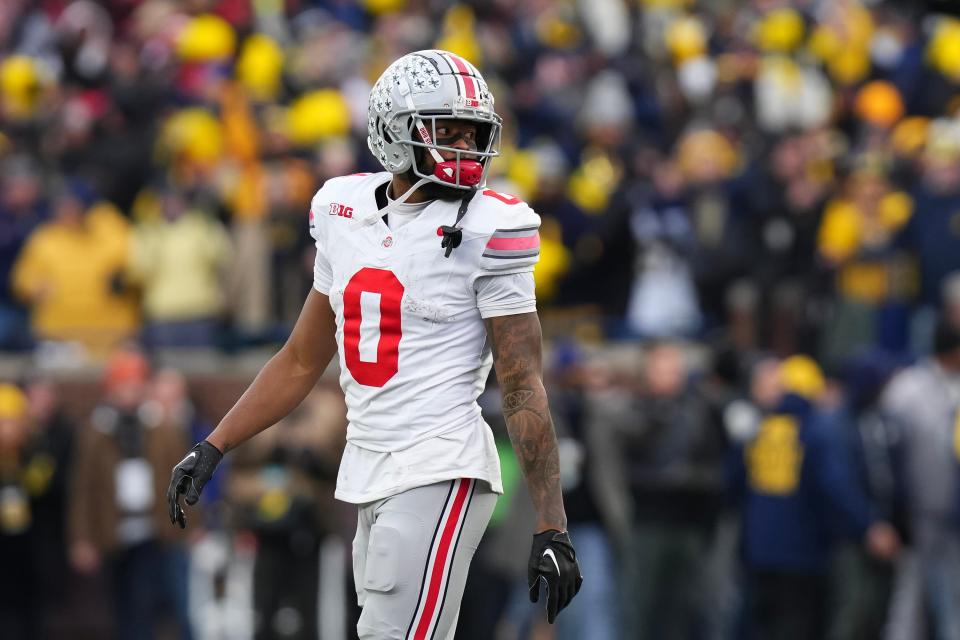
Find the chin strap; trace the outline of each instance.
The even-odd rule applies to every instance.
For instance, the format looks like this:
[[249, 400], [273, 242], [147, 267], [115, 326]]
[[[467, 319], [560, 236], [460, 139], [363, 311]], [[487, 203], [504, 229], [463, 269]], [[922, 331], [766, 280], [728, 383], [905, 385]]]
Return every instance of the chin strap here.
[[386, 207], [372, 212], [362, 217], [356, 217], [352, 219], [352, 227], [358, 228], [375, 224], [377, 220], [387, 214], [397, 206], [404, 203], [417, 189], [431, 181], [425, 178], [421, 178], [399, 197], [389, 203]]
[[[441, 246], [446, 249], [445, 257], [449, 257], [453, 249], [460, 245], [462, 238], [462, 230], [457, 226], [465, 215], [470, 202], [476, 194], [476, 190], [471, 190], [463, 197], [454, 226], [445, 225], [441, 227], [443, 238]], [[421, 178], [404, 193], [382, 209], [373, 212], [365, 216], [353, 219], [353, 226], [357, 228], [374, 224], [379, 219], [390, 212], [394, 207], [403, 203], [420, 187], [432, 181], [427, 178]], [[414, 122], [423, 142], [428, 145], [427, 149], [438, 165], [445, 162], [440, 153], [435, 149], [431, 134], [419, 117], [414, 116]], [[416, 110], [410, 87], [405, 78], [401, 76], [399, 80], [399, 90], [405, 101], [407, 108], [415, 114]]]
[[[432, 181], [426, 178], [421, 178], [405, 192], [385, 207], [360, 218], [354, 218], [354, 227], [359, 227], [371, 225], [391, 211], [394, 206], [404, 203], [413, 193], [417, 189]], [[413, 101], [411, 89], [405, 78], [401, 76], [399, 83], [399, 90], [405, 101], [406, 107], [416, 114], [416, 108]], [[432, 136], [419, 117], [415, 117], [414, 121], [422, 140], [427, 145], [433, 145]], [[443, 158], [435, 148], [429, 146], [428, 149], [437, 164], [445, 162]]]

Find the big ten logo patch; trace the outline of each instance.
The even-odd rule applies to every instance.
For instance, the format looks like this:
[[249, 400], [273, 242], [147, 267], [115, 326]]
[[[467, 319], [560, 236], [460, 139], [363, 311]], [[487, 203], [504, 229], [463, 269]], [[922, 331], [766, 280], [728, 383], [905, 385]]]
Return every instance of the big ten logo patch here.
[[329, 208], [329, 215], [347, 218], [353, 218], [353, 208], [339, 203], [330, 203]]
[[745, 457], [748, 478], [751, 488], [760, 493], [783, 496], [794, 493], [799, 484], [804, 451], [799, 439], [799, 427], [795, 418], [784, 415], [773, 415], [762, 422], [757, 438], [746, 448]]

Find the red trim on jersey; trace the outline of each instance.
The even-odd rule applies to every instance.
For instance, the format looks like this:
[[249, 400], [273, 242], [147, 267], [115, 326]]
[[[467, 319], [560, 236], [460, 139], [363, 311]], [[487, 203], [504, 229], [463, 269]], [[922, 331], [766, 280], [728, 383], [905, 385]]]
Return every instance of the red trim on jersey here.
[[428, 593], [421, 617], [414, 634], [414, 640], [427, 640], [427, 633], [433, 620], [441, 588], [441, 584], [453, 559], [453, 554], [449, 554], [450, 548], [457, 531], [457, 527], [471, 484], [469, 480], [461, 479], [454, 502], [443, 527], [443, 531], [439, 544], [431, 575]]
[[539, 233], [534, 233], [533, 235], [525, 237], [492, 237], [487, 244], [485, 248], [495, 250], [518, 250], [539, 248], [540, 244]]
[[508, 205], [515, 205], [523, 202], [520, 198], [506, 194], [499, 193], [491, 189], [487, 189], [482, 192], [482, 195], [492, 197]]

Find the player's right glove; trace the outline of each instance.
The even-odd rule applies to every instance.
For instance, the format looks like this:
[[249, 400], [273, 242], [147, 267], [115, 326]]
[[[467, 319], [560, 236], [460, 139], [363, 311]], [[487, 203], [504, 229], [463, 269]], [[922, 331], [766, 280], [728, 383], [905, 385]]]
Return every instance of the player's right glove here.
[[568, 534], [554, 529], [534, 535], [528, 569], [528, 583], [530, 600], [535, 603], [539, 601], [541, 581], [547, 586], [547, 601], [546, 605], [548, 622], [552, 624], [560, 611], [567, 606], [580, 589], [582, 578], [576, 558], [576, 554]]
[[186, 520], [183, 508], [179, 501], [180, 496], [184, 495], [187, 504], [192, 506], [197, 503], [204, 486], [212, 476], [223, 455], [215, 446], [204, 440], [194, 446], [181, 461], [173, 468], [171, 482], [168, 489], [167, 496], [171, 524], [178, 524], [182, 530], [186, 527]]

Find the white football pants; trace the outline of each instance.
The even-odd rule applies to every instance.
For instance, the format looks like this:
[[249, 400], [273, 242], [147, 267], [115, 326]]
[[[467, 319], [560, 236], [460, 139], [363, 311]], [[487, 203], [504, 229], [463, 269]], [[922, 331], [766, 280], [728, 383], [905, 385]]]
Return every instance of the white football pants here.
[[494, 509], [497, 496], [484, 480], [458, 479], [417, 488], [359, 507], [357, 532], [353, 542], [353, 566], [359, 605], [363, 609], [358, 624], [358, 632], [360, 640], [449, 640], [453, 639], [469, 566]]

